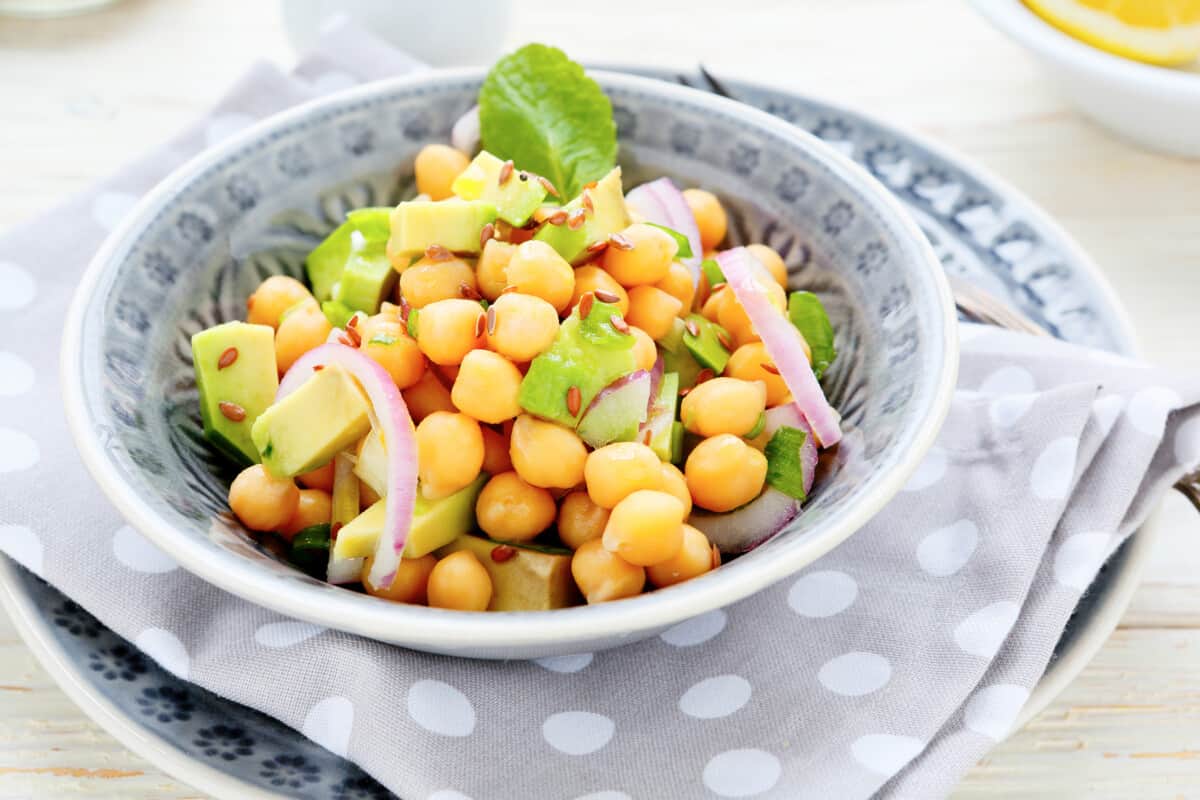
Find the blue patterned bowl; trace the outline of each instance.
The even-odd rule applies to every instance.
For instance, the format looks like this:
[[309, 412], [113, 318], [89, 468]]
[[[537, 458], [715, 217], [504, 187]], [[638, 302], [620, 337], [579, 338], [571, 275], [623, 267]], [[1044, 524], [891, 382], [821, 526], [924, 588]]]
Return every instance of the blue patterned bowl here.
[[821, 293], [837, 330], [839, 359], [824, 383], [848, 434], [801, 516], [765, 545], [707, 575], [679, 586], [615, 603], [545, 612], [475, 614], [395, 604], [312, 580], [257, 545], [226, 511], [226, 490], [233, 473], [202, 439], [189, 345], [192, 332], [242, 315], [245, 297], [267, 274], [301, 275], [304, 255], [354, 207], [393, 204], [412, 192], [412, 160], [423, 144], [447, 141], [451, 125], [473, 102], [483, 73], [473, 70], [430, 74], [376, 83], [317, 100], [264, 122], [199, 156], [159, 185], [102, 248], [89, 268], [68, 316], [62, 362], [65, 405], [76, 443], [92, 474], [127, 519], [188, 569], [228, 591], [291, 616], [422, 650], [483, 658], [527, 658], [605, 648], [650, 636], [682, 620], [738, 600], [801, 569], [858, 529], [897, 492], [935, 438], [951, 398], [958, 363], [953, 303], [932, 248], [895, 199], [861, 169], [815, 138], [767, 114], [702, 92], [629, 76], [595, 73], [614, 103], [627, 187], [663, 174], [717, 191], [731, 212], [730, 236], [736, 242], [766, 241], [785, 256], [793, 285]]

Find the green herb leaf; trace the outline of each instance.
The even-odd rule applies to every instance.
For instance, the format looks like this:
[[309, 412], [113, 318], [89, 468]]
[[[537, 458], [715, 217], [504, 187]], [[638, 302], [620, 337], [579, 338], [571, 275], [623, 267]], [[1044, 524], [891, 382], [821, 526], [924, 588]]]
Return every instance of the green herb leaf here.
[[576, 196], [586, 183], [603, 178], [615, 165], [617, 152], [616, 126], [613, 120], [611, 103], [598, 84], [560, 50], [540, 44], [530, 44], [499, 60], [486, 77], [479, 94], [481, 139], [483, 147], [500, 158], [512, 160], [518, 167], [549, 178], [563, 198]]
[[659, 229], [665, 232], [675, 240], [678, 246], [677, 258], [691, 258], [693, 254], [688, 238], [684, 235], [666, 226], [655, 223], [649, 222], [646, 224]]
[[764, 450], [768, 463], [766, 482], [774, 488], [802, 502], [806, 499], [803, 468], [800, 458], [800, 451], [808, 435], [801, 429], [784, 426], [777, 430], [767, 444]]
[[790, 295], [788, 305], [789, 317], [794, 326], [798, 329], [811, 349], [813, 370], [816, 377], [820, 379], [836, 357], [833, 329], [825, 310], [819, 299], [815, 294], [805, 291], [797, 291]]
[[715, 259], [706, 259], [701, 262], [701, 269], [708, 281], [710, 287], [726, 282], [726, 279], [718, 263]]

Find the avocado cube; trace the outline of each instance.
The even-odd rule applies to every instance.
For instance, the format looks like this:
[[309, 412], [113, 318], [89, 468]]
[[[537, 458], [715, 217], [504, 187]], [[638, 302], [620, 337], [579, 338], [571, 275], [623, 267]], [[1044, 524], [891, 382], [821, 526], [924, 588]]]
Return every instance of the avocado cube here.
[[306, 270], [314, 297], [322, 302], [332, 299], [334, 287], [339, 281], [352, 253], [374, 245], [382, 253], [390, 233], [390, 208], [364, 208], [348, 212], [346, 221], [326, 237], [306, 258]]
[[478, 254], [482, 246], [480, 239], [483, 227], [496, 220], [496, 206], [485, 201], [469, 201], [453, 198], [437, 202], [420, 200], [401, 202], [392, 213], [389, 250], [396, 256], [418, 255], [433, 245], [438, 245], [456, 253], [467, 254]]
[[495, 206], [498, 218], [516, 227], [523, 227], [545, 199], [547, 191], [535, 175], [519, 170], [511, 170], [502, 185], [499, 179], [506, 162], [486, 151], [481, 151], [466, 169], [453, 182], [451, 189], [456, 196], [464, 200], [482, 200]]
[[501, 562], [491, 558], [492, 551], [503, 543], [472, 535], [465, 535], [457, 538], [437, 552], [440, 558], [463, 549], [473, 553], [488, 572], [493, 584], [492, 598], [487, 610], [500, 611], [527, 611], [557, 609], [579, 604], [581, 598], [570, 571], [571, 555], [569, 551], [559, 551], [512, 544], [516, 554]]
[[548, 243], [566, 260], [576, 265], [591, 256], [586, 250], [590, 245], [607, 239], [609, 235], [625, 229], [631, 222], [623, 194], [620, 167], [616, 167], [593, 187], [586, 189], [563, 208], [569, 213], [586, 206], [583, 199], [585, 194], [589, 196], [593, 209], [586, 214], [584, 225], [572, 230], [569, 225], [543, 225], [534, 238]]
[[728, 336], [724, 329], [699, 314], [692, 313], [687, 318], [698, 333], [694, 336], [685, 328], [682, 338], [684, 344], [698, 363], [712, 370], [717, 375], [722, 374], [730, 358], [730, 354], [721, 343], [721, 334]]
[[686, 332], [685, 323], [681, 318], [675, 318], [672, 323], [672, 329], [668, 334], [657, 342], [663, 358], [665, 372], [678, 374], [679, 389], [693, 387], [702, 368], [696, 360], [691, 351], [684, 343], [683, 338]]
[[262, 457], [262, 462], [269, 472], [277, 477], [290, 477], [310, 471], [326, 464], [339, 452], [353, 445], [370, 430], [369, 403], [361, 389], [349, 373], [337, 365], [329, 365], [312, 376], [294, 392], [265, 410], [253, 425], [252, 438]]
[[[239, 464], [251, 464], [260, 462], [259, 451], [252, 440], [251, 431], [256, 420], [273, 402], [279, 385], [274, 344], [274, 331], [271, 327], [240, 322], [229, 322], [198, 332], [192, 336], [191, 343], [196, 381], [200, 397], [200, 408], [205, 436]], [[238, 420], [237, 406], [245, 416]]]
[[334, 301], [354, 311], [362, 311], [372, 315], [378, 312], [382, 302], [391, 295], [399, 276], [393, 268], [384, 251], [385, 244], [367, 246], [350, 254], [334, 291]]

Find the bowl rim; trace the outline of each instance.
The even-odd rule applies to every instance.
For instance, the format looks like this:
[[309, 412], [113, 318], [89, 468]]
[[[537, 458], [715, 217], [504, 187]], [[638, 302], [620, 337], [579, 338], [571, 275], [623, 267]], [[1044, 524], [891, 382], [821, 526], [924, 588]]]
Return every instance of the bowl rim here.
[[1043, 57], [1068, 62], [1073, 66], [1107, 80], [1116, 81], [1141, 91], [1153, 91], [1180, 102], [1200, 103], [1200, 75], [1178, 71], [1115, 55], [1076, 39], [1048, 22], [1031, 10], [1020, 0], [969, 0], [975, 9], [1009, 37]]
[[119, 262], [114, 259], [155, 210], [198, 174], [273, 130], [287, 128], [315, 112], [430, 83], [482, 79], [485, 68], [463, 68], [420, 73], [369, 83], [313, 99], [259, 121], [177, 167], [146, 194], [103, 243], [84, 272], [65, 317], [60, 369], [63, 402], [71, 435], [88, 470], [125, 520], [189, 571], [217, 587], [286, 616], [430, 652], [472, 655], [472, 651], [502, 654], [475, 657], [523, 657], [513, 652], [569, 652], [573, 645], [586, 650], [597, 641], [632, 641], [706, 612], [725, 607], [798, 572], [860, 529], [901, 489], [934, 442], [948, 413], [958, 373], [957, 315], [949, 287], [933, 249], [903, 206], [863, 168], [810, 134], [751, 106], [685, 87], [641, 77], [601, 71], [589, 73], [608, 86], [659, 95], [736, 114], [769, 133], [815, 154], [825, 167], [874, 205], [907, 239], [907, 256], [917, 256], [925, 265], [913, 272], [928, 281], [940, 313], [941, 351], [939, 373], [929, 392], [929, 403], [910, 424], [912, 439], [891, 470], [873, 477], [874, 486], [855, 504], [829, 520], [820, 536], [802, 538], [782, 548], [774, 557], [740, 569], [738, 560], [700, 580], [621, 601], [542, 612], [505, 612], [471, 613], [383, 602], [359, 593], [318, 591], [297, 581], [291, 586], [252, 560], [231, 552], [214, 560], [209, 542], [183, 533], [147, 505], [132, 485], [118, 479], [91, 421], [83, 385], [83, 327], [98, 284]]

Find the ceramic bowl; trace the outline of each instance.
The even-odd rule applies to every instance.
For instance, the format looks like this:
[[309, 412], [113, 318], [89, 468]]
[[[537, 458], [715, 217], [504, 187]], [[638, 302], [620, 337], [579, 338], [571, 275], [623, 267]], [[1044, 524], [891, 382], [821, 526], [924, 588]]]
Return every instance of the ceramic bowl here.
[[64, 399], [75, 442], [94, 477], [127, 519], [186, 568], [224, 589], [293, 617], [422, 650], [483, 658], [527, 658], [600, 649], [644, 638], [708, 610], [727, 605], [797, 571], [857, 530], [897, 492], [935, 438], [949, 404], [958, 362], [953, 303], [935, 254], [900, 205], [866, 172], [811, 136], [759, 111], [693, 90], [617, 74], [594, 73], [614, 103], [627, 187], [663, 174], [717, 191], [731, 212], [730, 237], [736, 242], [765, 241], [785, 255], [793, 284], [822, 294], [837, 332], [838, 360], [825, 382], [832, 402], [843, 413], [847, 434], [801, 515], [768, 543], [695, 581], [619, 602], [544, 612], [469, 613], [395, 604], [311, 579], [258, 546], [227, 511], [226, 491], [233, 472], [202, 438], [189, 346], [190, 335], [206, 326], [243, 316], [247, 294], [270, 273], [302, 274], [304, 255], [354, 207], [394, 203], [411, 194], [413, 157], [425, 143], [446, 141], [452, 123], [473, 103], [483, 72], [473, 70], [431, 73], [381, 82], [322, 98], [249, 128], [181, 168], [150, 193], [94, 257], [67, 317], [62, 360]]
[[1110, 54], [1077, 40], [1047, 23], [1018, 0], [972, 0], [972, 4], [995, 26], [1031, 52], [1041, 64], [1049, 78], [1069, 101], [1097, 122], [1124, 137], [1149, 148], [1200, 159], [1200, 73], [1185, 69], [1170, 69], [1137, 62]]

